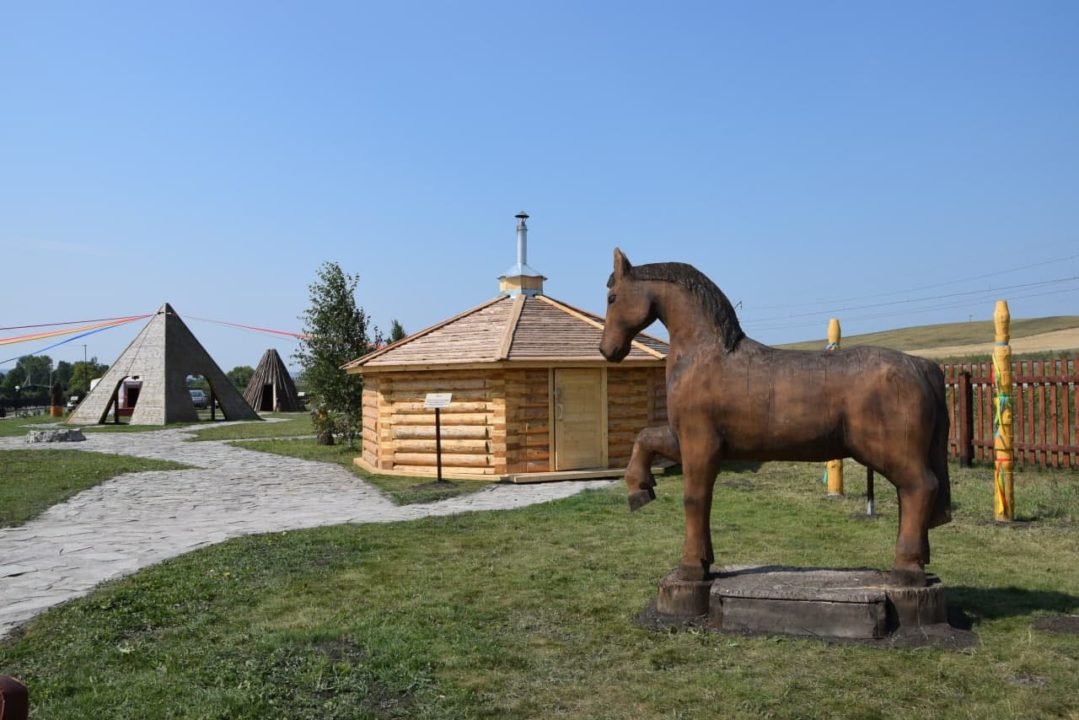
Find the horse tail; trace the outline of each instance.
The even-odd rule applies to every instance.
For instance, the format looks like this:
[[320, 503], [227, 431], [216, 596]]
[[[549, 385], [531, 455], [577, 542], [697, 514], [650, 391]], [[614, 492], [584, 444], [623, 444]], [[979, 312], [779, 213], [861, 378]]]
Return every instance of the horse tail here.
[[928, 361], [925, 375], [933, 394], [933, 433], [929, 450], [928, 464], [938, 481], [938, 486], [929, 526], [934, 527], [951, 522], [951, 496], [948, 458], [950, 422], [945, 390], [944, 376], [940, 366]]

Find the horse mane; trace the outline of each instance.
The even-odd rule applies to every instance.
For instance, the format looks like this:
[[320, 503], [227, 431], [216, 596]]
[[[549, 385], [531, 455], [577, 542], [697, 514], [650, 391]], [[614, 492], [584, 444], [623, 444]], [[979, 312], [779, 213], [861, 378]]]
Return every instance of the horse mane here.
[[[668, 262], [632, 266], [629, 271], [629, 276], [634, 280], [671, 282], [680, 286], [695, 296], [700, 302], [705, 313], [712, 321], [721, 338], [724, 349], [728, 352], [732, 351], [745, 334], [741, 327], [732, 304], [725, 295], [711, 279], [689, 264], [676, 262]], [[612, 276], [608, 286], [614, 281]]]

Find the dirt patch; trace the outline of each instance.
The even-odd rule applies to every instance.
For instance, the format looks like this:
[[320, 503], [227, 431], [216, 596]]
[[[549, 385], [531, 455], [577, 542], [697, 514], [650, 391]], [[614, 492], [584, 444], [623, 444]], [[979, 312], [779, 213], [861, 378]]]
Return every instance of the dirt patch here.
[[368, 658], [368, 653], [361, 645], [347, 638], [328, 640], [315, 643], [314, 648], [333, 662], [348, 662], [352, 664], [359, 664]]
[[1033, 626], [1037, 629], [1054, 634], [1079, 635], [1079, 616], [1071, 615], [1054, 615], [1040, 618], [1034, 622]]
[[1010, 684], [1021, 687], [1032, 687], [1037, 688], [1044, 687], [1048, 684], [1048, 680], [1044, 677], [1025, 673], [1019, 673], [1008, 676], [1007, 680]]

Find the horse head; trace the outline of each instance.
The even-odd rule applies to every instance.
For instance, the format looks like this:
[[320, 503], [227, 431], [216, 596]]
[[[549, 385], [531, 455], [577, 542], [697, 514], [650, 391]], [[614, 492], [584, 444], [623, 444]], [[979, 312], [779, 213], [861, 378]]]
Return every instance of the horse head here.
[[652, 298], [645, 284], [637, 282], [632, 278], [632, 264], [617, 247], [614, 251], [614, 270], [608, 281], [607, 308], [600, 348], [602, 354], [608, 361], [619, 362], [624, 359], [631, 349], [631, 343], [636, 336], [657, 318]]

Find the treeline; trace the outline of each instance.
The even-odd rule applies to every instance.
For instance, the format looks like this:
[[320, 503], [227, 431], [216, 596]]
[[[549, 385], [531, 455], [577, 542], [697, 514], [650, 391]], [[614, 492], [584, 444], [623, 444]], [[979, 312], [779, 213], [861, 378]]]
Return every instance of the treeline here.
[[[51, 388], [58, 383], [64, 404], [73, 396], [81, 400], [89, 391], [91, 381], [104, 375], [110, 366], [98, 362], [96, 356], [86, 361], [67, 362], [62, 360], [56, 363], [47, 355], [27, 355], [18, 359], [14, 368], [0, 374], [0, 408], [43, 406], [51, 404]], [[253, 367], [245, 365], [235, 367], [226, 374], [230, 381], [242, 392], [255, 372]], [[188, 386], [209, 389], [205, 379], [200, 377], [188, 377]]]

